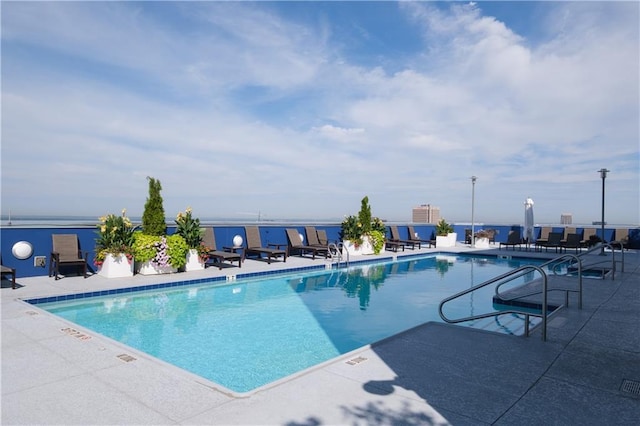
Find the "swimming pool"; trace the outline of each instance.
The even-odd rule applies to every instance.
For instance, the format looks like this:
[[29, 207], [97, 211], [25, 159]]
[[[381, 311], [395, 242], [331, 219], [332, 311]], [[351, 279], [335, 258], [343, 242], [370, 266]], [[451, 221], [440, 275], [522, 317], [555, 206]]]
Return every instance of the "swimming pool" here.
[[[441, 321], [437, 312], [438, 303], [447, 296], [532, 261], [525, 259], [499, 259], [492, 257], [431, 255], [426, 257], [333, 270], [304, 272], [225, 283], [208, 283], [60, 302], [38, 304], [42, 309], [210, 380], [234, 392], [247, 392], [366, 345], [429, 321]], [[492, 311], [492, 287], [452, 303], [446, 314], [453, 316]]]

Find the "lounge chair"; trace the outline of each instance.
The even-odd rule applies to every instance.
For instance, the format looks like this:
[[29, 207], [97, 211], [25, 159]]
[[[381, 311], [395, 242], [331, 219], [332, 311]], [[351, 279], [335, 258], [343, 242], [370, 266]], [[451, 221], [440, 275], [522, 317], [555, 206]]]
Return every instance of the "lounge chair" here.
[[0, 275], [4, 275], [8, 274], [12, 276], [12, 289], [16, 289], [16, 273], [15, 268], [11, 268], [3, 265], [0, 265]]
[[594, 245], [595, 245], [595, 237], [597, 236], [597, 232], [596, 228], [585, 228], [583, 232], [583, 235], [580, 242], [582, 248], [583, 247], [590, 247]]
[[240, 253], [235, 252], [235, 248], [225, 247], [223, 251], [217, 249], [214, 231], [212, 227], [205, 227], [203, 235], [203, 244], [211, 249], [207, 254], [211, 258], [217, 260], [219, 269], [222, 269], [223, 261], [229, 261], [232, 265], [233, 261], [238, 261], [238, 267], [241, 268], [243, 257]]
[[563, 232], [550, 232], [548, 236], [548, 240], [544, 241], [537, 240], [535, 244], [536, 251], [539, 247], [540, 251], [544, 248], [546, 252], [550, 248], [556, 248], [556, 254], [560, 250], [561, 252], [562, 248], [561, 241], [563, 237]]
[[569, 235], [572, 234], [576, 234], [577, 232], [577, 231], [575, 227], [565, 227], [563, 237], [561, 241], [562, 244], [566, 243]]
[[326, 248], [328, 246], [328, 242], [326, 240], [326, 231], [322, 231], [324, 234], [325, 242], [320, 241], [318, 232], [315, 227], [311, 226], [305, 226], [305, 232], [307, 240], [307, 246], [316, 247], [322, 247]]
[[511, 246], [515, 251], [515, 247], [517, 246], [521, 247], [525, 242], [521, 236], [520, 231], [516, 230], [511, 230], [508, 235], [507, 241], [505, 242], [500, 242], [499, 244], [499, 248], [502, 248], [503, 246], [507, 247]]
[[611, 244], [615, 244], [620, 246], [622, 249], [627, 248], [628, 248], [629, 236], [629, 229], [625, 228], [617, 228], [619, 229], [615, 229], [615, 233], [613, 241], [611, 241]]
[[570, 248], [574, 248], [577, 254], [582, 245], [581, 244], [581, 238], [579, 234], [575, 233], [571, 233], [569, 234], [568, 234], [566, 239], [563, 243], [561, 240], [561, 246], [565, 251], [566, 253], [566, 249]]
[[287, 228], [286, 232], [289, 243], [289, 254], [291, 255], [295, 252], [303, 256], [305, 253], [309, 253], [312, 255], [312, 259], [315, 259], [316, 254], [323, 254], [326, 259], [328, 256], [328, 250], [327, 246], [322, 247], [316, 246], [304, 245], [297, 230], [291, 228]]
[[551, 227], [542, 227], [540, 232], [540, 236], [536, 239], [536, 245], [543, 245], [547, 243], [549, 238], [549, 234], [552, 232], [553, 228]]
[[401, 238], [397, 226], [390, 226], [391, 238], [392, 241], [404, 244], [405, 246], [409, 246], [412, 250], [415, 249], [416, 245], [421, 249], [421, 245], [419, 241], [406, 240]]
[[276, 259], [281, 256], [284, 258], [283, 262], [286, 262], [287, 255], [287, 251], [279, 248], [285, 245], [277, 244], [268, 244], [266, 247], [262, 245], [259, 230], [257, 226], [245, 226], [246, 239], [245, 258], [251, 255], [257, 255], [257, 259], [262, 259], [262, 255], [266, 255], [267, 263], [270, 263], [272, 258]]
[[54, 276], [57, 281], [59, 278], [59, 273], [60, 267], [73, 266], [82, 268], [84, 278], [87, 278], [87, 261], [88, 253], [84, 251], [84, 256], [79, 247], [79, 242], [76, 234], [52, 234], [52, 249], [49, 266], [49, 277]]
[[321, 246], [328, 246], [330, 242], [327, 235], [326, 230], [317, 230], [317, 238]]
[[435, 239], [431, 240], [421, 239], [416, 236], [417, 234], [414, 230], [413, 226], [408, 226], [408, 233], [409, 239], [410, 241], [419, 242], [422, 244], [428, 244], [430, 248], [431, 247], [435, 247], [436, 243]]

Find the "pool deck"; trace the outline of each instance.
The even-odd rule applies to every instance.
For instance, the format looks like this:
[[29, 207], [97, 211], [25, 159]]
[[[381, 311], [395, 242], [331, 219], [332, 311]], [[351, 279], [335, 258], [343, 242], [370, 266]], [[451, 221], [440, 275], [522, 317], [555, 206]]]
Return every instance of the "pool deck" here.
[[[546, 343], [537, 328], [528, 339], [439, 323], [427, 323], [373, 345], [355, 351], [245, 395], [234, 395], [206, 380], [54, 316], [21, 301], [30, 298], [135, 286], [171, 281], [323, 264], [326, 260], [291, 257], [286, 262], [266, 263], [248, 259], [241, 268], [213, 268], [184, 274], [113, 279], [71, 276], [58, 280], [46, 277], [18, 278], [19, 289], [12, 290], [9, 281], [2, 279], [1, 300], [2, 373], [1, 425], [91, 425], [96, 424], [123, 425], [381, 425], [479, 425], [602, 424], [635, 425], [640, 417], [640, 252], [625, 251], [624, 273], [618, 270], [614, 280], [584, 279], [584, 307], [580, 311], [574, 302], [550, 318]], [[494, 249], [475, 251], [515, 256], [546, 256], [540, 253]], [[450, 252], [467, 252], [473, 249], [460, 244]], [[426, 254], [436, 249], [422, 249]]]

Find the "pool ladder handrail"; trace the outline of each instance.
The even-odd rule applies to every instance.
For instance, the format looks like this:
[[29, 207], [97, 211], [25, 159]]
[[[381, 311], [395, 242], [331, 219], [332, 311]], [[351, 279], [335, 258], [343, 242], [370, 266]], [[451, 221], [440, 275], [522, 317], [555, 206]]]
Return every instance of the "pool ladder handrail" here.
[[[332, 263], [333, 263], [334, 259], [338, 258], [337, 267], [339, 267], [343, 257], [342, 255], [344, 247], [342, 241], [337, 243], [328, 243], [328, 250], [330, 254]], [[346, 266], [349, 267], [349, 252], [345, 250], [344, 251], [346, 254]]]
[[[583, 296], [582, 295], [583, 290], [582, 263], [580, 258], [578, 255], [570, 254], [564, 254], [537, 266], [541, 268], [548, 266], [554, 275], [558, 275], [557, 267], [569, 262], [563, 259], [568, 259], [575, 260], [577, 264], [578, 274], [578, 290], [563, 288], [551, 289], [547, 291], [565, 291], [565, 306], [569, 306], [569, 292], [574, 292], [578, 293], [578, 305], [579, 309], [582, 309]], [[519, 293], [513, 297], [507, 297], [500, 293], [500, 288], [511, 281], [505, 281], [496, 285], [495, 294], [498, 298], [504, 301], [509, 301], [542, 293], [540, 291], [535, 291], [523, 294]], [[572, 264], [567, 264], [568, 269]]]
[[[538, 266], [532, 265], [526, 265], [510, 271], [464, 290], [446, 298], [441, 301], [438, 309], [440, 317], [447, 323], [458, 323], [509, 314], [517, 314], [524, 315], [525, 319], [525, 336], [529, 336], [529, 316], [540, 317], [542, 320], [542, 340], [546, 342], [548, 308], [547, 299], [548, 281], [548, 277], [544, 270]], [[443, 311], [443, 307], [446, 303], [482, 288], [492, 284], [499, 283], [504, 280], [511, 281], [530, 273], [538, 271], [542, 278], [542, 305], [540, 314], [514, 308], [512, 309], [491, 312], [454, 319], [447, 318]]]

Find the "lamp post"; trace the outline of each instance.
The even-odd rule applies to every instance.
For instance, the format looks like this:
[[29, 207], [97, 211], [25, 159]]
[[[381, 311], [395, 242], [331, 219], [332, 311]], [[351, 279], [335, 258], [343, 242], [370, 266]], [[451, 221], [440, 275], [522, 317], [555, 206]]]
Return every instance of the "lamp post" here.
[[475, 247], [475, 238], [474, 219], [474, 209], [475, 187], [475, 183], [477, 179], [476, 175], [471, 177], [472, 185], [472, 196], [471, 217], [471, 247]]
[[601, 255], [604, 255], [605, 234], [605, 181], [607, 174], [610, 171], [604, 168], [603, 168], [598, 171], [600, 174], [602, 181], [602, 198], [601, 221], [601, 234], [602, 242]]

